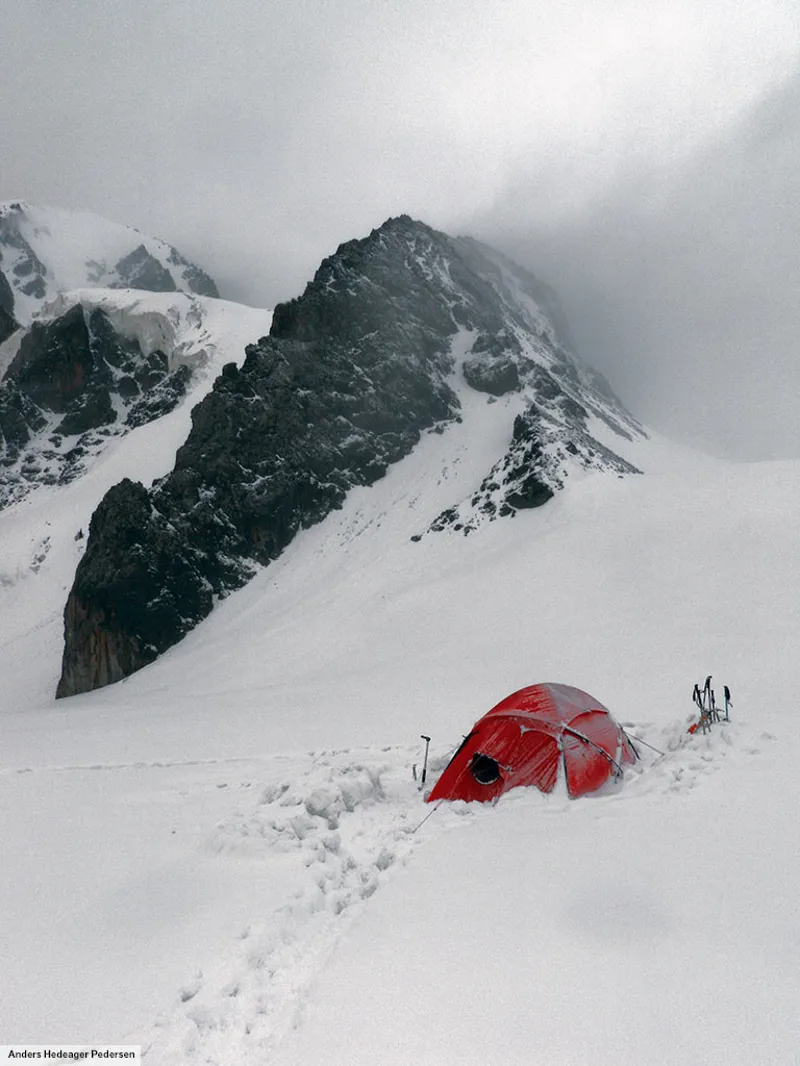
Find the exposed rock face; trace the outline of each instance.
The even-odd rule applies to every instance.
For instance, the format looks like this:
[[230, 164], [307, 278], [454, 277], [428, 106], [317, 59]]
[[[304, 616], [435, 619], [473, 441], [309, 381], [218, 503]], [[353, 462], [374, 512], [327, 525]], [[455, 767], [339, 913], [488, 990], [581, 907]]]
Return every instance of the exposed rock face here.
[[189, 292], [199, 295], [218, 299], [220, 295], [216, 284], [209, 275], [198, 266], [181, 255], [176, 249], [171, 248], [168, 258], [168, 262], [182, 279]]
[[5, 258], [11, 261], [10, 276], [3, 275], [5, 287], [10, 290], [15, 289], [23, 295], [43, 300], [47, 292], [44, 277], [47, 272], [46, 268], [34, 251], [16, 223], [17, 216], [22, 213], [21, 205], [12, 205], [12, 209], [5, 213], [0, 212], [0, 242], [5, 248], [6, 254]]
[[0, 304], [0, 345], [19, 328], [15, 320], [12, 314]]
[[538, 428], [535, 408], [531, 405], [524, 415], [517, 416], [514, 422], [511, 444], [508, 451], [483, 480], [466, 507], [462, 504], [446, 509], [431, 524], [428, 531], [439, 532], [451, 527], [454, 531], [468, 533], [477, 527], [476, 514], [492, 520], [498, 517], [513, 516], [518, 510], [542, 506], [554, 495], [554, 491], [540, 473], [544, 452]]
[[[14, 303], [14, 296], [11, 287], [6, 278], [4, 273], [0, 269], [0, 310], [4, 311], [11, 317], [13, 317]], [[3, 256], [0, 250], [0, 267], [2, 266]]]
[[17, 329], [17, 324], [11, 315], [0, 306], [0, 345]]
[[104, 435], [121, 433], [172, 410], [185, 392], [190, 372], [184, 366], [171, 373], [166, 355], [158, 350], [144, 355], [137, 342], [118, 335], [101, 309], [88, 310], [78, 304], [52, 322], [34, 324], [22, 337], [21, 344], [0, 383], [0, 507], [23, 497], [32, 485], [62, 483], [72, 480], [82, 469], [83, 460]]
[[[555, 491], [547, 472], [554, 440], [582, 434], [591, 408], [627, 435], [641, 430], [614, 398], [599, 395], [592, 373], [562, 346], [562, 329], [543, 307], [553, 296], [530, 275], [472, 241], [452, 239], [404, 216], [390, 220], [364, 240], [347, 242], [323, 263], [301, 297], [276, 308], [270, 336], [249, 347], [241, 370], [229, 363], [205, 400], [192, 413], [192, 431], [177, 455], [174, 471], [148, 490], [127, 480], [114, 488], [98, 509], [65, 611], [65, 650], [58, 696], [65, 696], [117, 680], [152, 661], [211, 611], [214, 599], [244, 584], [258, 567], [275, 559], [300, 529], [312, 525], [340, 506], [351, 486], [371, 484], [415, 446], [422, 432], [460, 417], [453, 336], [470, 334], [471, 348], [464, 370], [466, 380], [494, 396], [512, 389], [534, 389], [537, 376], [551, 394], [544, 411], [532, 408], [514, 423], [509, 454], [501, 460], [504, 499], [491, 498], [495, 511], [540, 505]], [[486, 482], [476, 495], [493, 493]]]
[[124, 287], [137, 288], [155, 292], [172, 292], [178, 290], [174, 280], [168, 269], [153, 256], [149, 254], [144, 245], [140, 244], [137, 248], [119, 260], [116, 265], [115, 272], [119, 277], [111, 287]]
[[205, 272], [178, 253], [174, 248], [170, 249], [165, 263], [148, 251], [144, 244], [140, 244], [137, 248], [119, 260], [113, 269], [114, 280], [110, 283], [112, 288], [132, 288], [155, 292], [176, 292], [178, 288], [171, 266], [191, 293], [219, 299], [218, 287]]
[[19, 327], [14, 317], [14, 296], [11, 287], [2, 271], [2, 251], [0, 251], [0, 345]]
[[506, 350], [498, 352], [479, 352], [473, 345], [472, 355], [463, 361], [462, 370], [465, 379], [472, 388], [497, 397], [520, 388], [520, 381], [517, 363]]
[[63, 669], [57, 697], [100, 687], [118, 680], [152, 661], [164, 645], [171, 642], [175, 624], [174, 609], [178, 602], [198, 616], [211, 610], [211, 590], [193, 565], [190, 552], [184, 550], [166, 522], [152, 520], [149, 495], [142, 485], [125, 480], [109, 491], [92, 518], [88, 543], [65, 613], [65, 628], [71, 637], [65, 649]]
[[[427, 532], [440, 532], [448, 529], [466, 534], [474, 531], [485, 521], [514, 516], [521, 510], [543, 506], [563, 486], [567, 467], [571, 465], [615, 472], [619, 475], [640, 473], [637, 468], [605, 447], [584, 430], [579, 419], [569, 420], [562, 426], [555, 425], [551, 414], [532, 402], [514, 421], [511, 443], [506, 453], [492, 468], [472, 495], [458, 504], [443, 511], [430, 525]], [[421, 540], [421, 534], [412, 539]]]

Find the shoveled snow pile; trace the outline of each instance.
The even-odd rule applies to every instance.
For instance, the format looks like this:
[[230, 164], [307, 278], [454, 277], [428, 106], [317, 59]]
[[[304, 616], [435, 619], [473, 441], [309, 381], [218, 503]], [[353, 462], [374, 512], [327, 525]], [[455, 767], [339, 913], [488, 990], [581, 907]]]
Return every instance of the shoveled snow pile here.
[[[116, 442], [86, 477], [59, 490], [47, 488], [0, 515], [0, 790], [4, 867], [0, 920], [0, 1015], [4, 1041], [141, 1043], [151, 1064], [445, 1066], [452, 1063], [660, 1066], [705, 1062], [739, 1066], [793, 1062], [800, 1047], [796, 819], [795, 649], [800, 638], [797, 462], [733, 466], [693, 456], [656, 439], [615, 445], [645, 476], [619, 479], [576, 470], [549, 505], [475, 530], [410, 539], [466, 496], [505, 451], [512, 396], [489, 404], [475, 393], [459, 423], [432, 434], [372, 488], [353, 490], [342, 509], [298, 536], [282, 556], [157, 662], [117, 685], [55, 704], [63, 601], [81, 543], [73, 539], [105, 487], [125, 474], [150, 479], [166, 470], [187, 426], [188, 405]], [[476, 719], [507, 693], [535, 681], [564, 681], [594, 694], [641, 742], [642, 760], [616, 789], [579, 800], [517, 789], [494, 806], [425, 805], [419, 785], [425, 734], [433, 736], [430, 782]], [[705, 734], [688, 735], [692, 685], [709, 674], [733, 690], [733, 721]]]

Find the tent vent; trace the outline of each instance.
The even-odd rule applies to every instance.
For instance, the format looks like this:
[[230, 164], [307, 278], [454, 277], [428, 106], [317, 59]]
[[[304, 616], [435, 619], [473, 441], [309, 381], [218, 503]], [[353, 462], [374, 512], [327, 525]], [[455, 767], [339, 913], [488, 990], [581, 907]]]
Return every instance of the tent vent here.
[[484, 754], [476, 753], [471, 762], [470, 767], [470, 771], [477, 782], [484, 785], [488, 785], [497, 781], [500, 777], [499, 766], [496, 760]]

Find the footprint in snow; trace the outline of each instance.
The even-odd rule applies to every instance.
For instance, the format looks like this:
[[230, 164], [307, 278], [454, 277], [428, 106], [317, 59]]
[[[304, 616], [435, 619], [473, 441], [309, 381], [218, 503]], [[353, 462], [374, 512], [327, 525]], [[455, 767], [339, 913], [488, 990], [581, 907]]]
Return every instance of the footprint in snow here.
[[253, 807], [218, 825], [207, 841], [207, 847], [220, 857], [245, 855], [267, 859], [275, 853], [295, 854], [298, 861], [298, 884], [290, 901], [259, 923], [251, 923], [237, 938], [233, 961], [212, 982], [199, 975], [180, 990], [174, 1015], [163, 1020], [147, 1057], [149, 1062], [173, 1066], [193, 1061], [213, 1062], [217, 1040], [228, 1060], [245, 1063], [261, 1061], [299, 1021], [304, 993], [328, 959], [349, 918], [372, 897], [397, 863], [406, 860], [418, 839], [409, 830], [419, 822], [419, 798], [408, 768], [410, 752], [383, 751], [389, 758], [377, 765], [355, 758], [352, 752], [321, 752], [312, 758], [306, 771], [293, 780], [282, 780], [265, 786]]

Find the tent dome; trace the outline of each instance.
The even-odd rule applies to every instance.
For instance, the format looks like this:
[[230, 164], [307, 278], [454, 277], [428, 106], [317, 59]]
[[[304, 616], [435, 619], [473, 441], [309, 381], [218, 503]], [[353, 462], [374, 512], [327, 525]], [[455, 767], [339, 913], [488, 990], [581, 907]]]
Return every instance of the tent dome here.
[[636, 761], [637, 755], [627, 735], [601, 703], [582, 690], [562, 684], [542, 683], [522, 689], [505, 698], [477, 721], [431, 791], [428, 802], [446, 799], [488, 801], [517, 786], [534, 785], [547, 794], [556, 784], [559, 768], [563, 766], [569, 795], [574, 798], [596, 790], [612, 777], [619, 776], [625, 765]]

